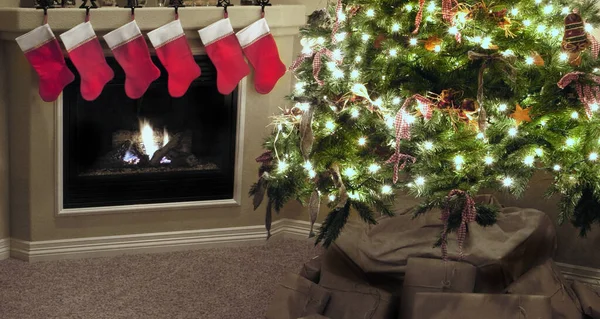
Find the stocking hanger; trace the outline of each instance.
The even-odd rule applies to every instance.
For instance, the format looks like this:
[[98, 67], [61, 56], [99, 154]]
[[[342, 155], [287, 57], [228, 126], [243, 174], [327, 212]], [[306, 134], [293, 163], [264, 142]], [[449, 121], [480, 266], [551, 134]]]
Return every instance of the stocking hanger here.
[[86, 11], [85, 22], [87, 22], [89, 21], [90, 9], [94, 9], [98, 8], [97, 3], [96, 5], [96, 0], [90, 0], [91, 4], [91, 6], [89, 5], [87, 5], [88, 0], [83, 0], [83, 2], [80, 6], [79, 8], [87, 10]]
[[135, 8], [140, 8], [138, 0], [127, 0], [127, 6], [124, 7], [126, 8], [130, 8], [131, 10], [131, 19], [134, 20], [135, 18]]
[[256, 0], [256, 6], [260, 6], [261, 8], [261, 17], [263, 17], [264, 19], [265, 13], [265, 7], [268, 6], [272, 6], [272, 4], [270, 4], [270, 0]]
[[173, 7], [175, 12], [175, 18], [178, 19], [179, 19], [178, 12], [178, 8], [186, 6], [183, 4], [183, 0], [169, 0], [169, 7]]
[[228, 13], [227, 8], [230, 6], [235, 6], [229, 2], [231, 1], [229, 0], [218, 0], [217, 7], [223, 7], [224, 9], [224, 17], [227, 18], [228, 18]]
[[51, 8], [54, 8], [55, 2], [56, 4], [55, 0], [37, 0], [37, 4], [36, 9], [42, 9], [44, 14], [43, 24], [47, 24], [48, 21], [47, 10]]

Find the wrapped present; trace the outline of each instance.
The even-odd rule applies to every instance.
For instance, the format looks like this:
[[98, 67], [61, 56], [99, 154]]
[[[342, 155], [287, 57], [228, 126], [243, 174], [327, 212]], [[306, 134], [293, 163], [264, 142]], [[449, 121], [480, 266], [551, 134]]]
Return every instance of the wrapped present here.
[[544, 296], [515, 295], [499, 294], [477, 294], [455, 293], [417, 293], [415, 296], [412, 316], [404, 319], [445, 319], [449, 318], [472, 319], [549, 319], [553, 318], [549, 298]]
[[321, 287], [307, 279], [296, 274], [289, 273], [285, 276], [283, 280], [279, 285], [275, 293], [274, 298], [269, 306], [265, 317], [268, 319], [296, 319], [304, 316], [316, 314], [322, 314], [330, 298], [330, 293]]
[[466, 263], [449, 261], [445, 262], [439, 259], [413, 258], [409, 258], [403, 287], [402, 298], [400, 304], [400, 308], [401, 318], [410, 318], [415, 295], [420, 292], [443, 292], [466, 293], [472, 293], [474, 288], [477, 270], [476, 267]]
[[584, 314], [589, 316], [594, 319], [600, 319], [600, 292], [595, 290], [583, 283], [575, 281], [572, 285], [572, 288], [578, 298], [582, 308]]
[[319, 281], [320, 276], [322, 259], [323, 259], [322, 255], [320, 255], [313, 258], [308, 262], [303, 265], [301, 270], [300, 271], [300, 276], [301, 276], [315, 283], [318, 283]]
[[322, 270], [319, 285], [328, 290], [331, 294], [329, 302], [323, 314], [324, 316], [337, 319], [352, 319], [361, 318], [380, 319], [395, 318], [397, 314], [398, 298], [393, 297], [390, 293], [372, 286], [347, 279], [347, 278]]
[[317, 314], [313, 315], [310, 315], [305, 317], [299, 318], [297, 319], [330, 319], [330, 318]]
[[548, 259], [546, 262], [532, 269], [508, 287], [507, 292], [513, 294], [543, 295], [550, 298], [554, 319], [581, 319], [582, 315], [581, 306], [577, 297], [571, 287], [567, 284], [560, 271], [552, 260]]

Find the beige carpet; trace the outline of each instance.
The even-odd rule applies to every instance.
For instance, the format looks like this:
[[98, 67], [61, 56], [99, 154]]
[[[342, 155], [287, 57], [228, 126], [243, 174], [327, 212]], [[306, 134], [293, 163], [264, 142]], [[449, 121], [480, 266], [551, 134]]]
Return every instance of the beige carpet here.
[[162, 254], [135, 255], [106, 258], [30, 263], [13, 260], [0, 261], [0, 319], [49, 318], [80, 318], [84, 319], [109, 318], [174, 318], [231, 319], [263, 318], [266, 309], [283, 274], [290, 271], [297, 272], [302, 264], [318, 253], [310, 241], [275, 239], [269, 241], [266, 246], [214, 249]]

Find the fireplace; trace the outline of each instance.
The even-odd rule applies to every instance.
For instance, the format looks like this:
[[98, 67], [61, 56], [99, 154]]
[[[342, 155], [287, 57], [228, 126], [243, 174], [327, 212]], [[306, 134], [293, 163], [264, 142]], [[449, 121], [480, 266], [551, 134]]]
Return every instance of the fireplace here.
[[[115, 71], [115, 78], [108, 83], [100, 97], [92, 103], [84, 100], [80, 96], [78, 78], [64, 90], [62, 109], [63, 208], [78, 208], [218, 200], [232, 199], [234, 191], [234, 174], [236, 142], [236, 129], [238, 106], [237, 90], [226, 97], [218, 93], [216, 85], [216, 69], [206, 56], [196, 56], [195, 60], [202, 69], [202, 76], [195, 80], [186, 94], [180, 98], [170, 98], [167, 87], [167, 73], [157, 59], [153, 61], [161, 70], [161, 77], [151, 85], [145, 95], [140, 100], [131, 100], [125, 94], [124, 88], [125, 74], [113, 58], [108, 58], [107, 62]], [[77, 74], [72, 64], [67, 61], [70, 68]]]

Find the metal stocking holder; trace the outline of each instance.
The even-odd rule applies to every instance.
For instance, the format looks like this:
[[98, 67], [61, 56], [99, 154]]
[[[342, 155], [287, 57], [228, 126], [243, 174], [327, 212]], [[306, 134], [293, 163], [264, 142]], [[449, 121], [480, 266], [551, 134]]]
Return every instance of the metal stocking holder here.
[[231, 1], [229, 0], [218, 0], [217, 7], [223, 7], [224, 9], [224, 18], [228, 18], [228, 13], [227, 8], [230, 6], [235, 6], [229, 2]]
[[86, 10], [86, 14], [85, 19], [86, 22], [89, 21], [90, 9], [94, 9], [98, 8], [97, 3], [96, 5], [96, 0], [90, 0], [91, 4], [92, 5], [87, 5], [88, 0], [83, 0], [83, 3], [78, 7]]
[[183, 4], [183, 0], [169, 0], [169, 7], [173, 7], [175, 12], [175, 15], [176, 19], [179, 19], [178, 10], [178, 8], [186, 6]]
[[47, 10], [59, 6], [58, 2], [55, 0], [36, 0], [36, 9], [42, 9], [44, 13], [44, 17], [43, 24], [47, 24], [48, 21]]
[[141, 8], [141, 6], [139, 6], [139, 4], [138, 0], [127, 0], [127, 6], [124, 7], [126, 8], [130, 8], [131, 10], [131, 17], [133, 21], [135, 18], [135, 8]]
[[260, 6], [261, 8], [261, 17], [265, 18], [264, 17], [265, 15], [265, 7], [268, 6], [272, 6], [272, 3], [271, 5], [270, 0], [256, 0], [256, 6]]

